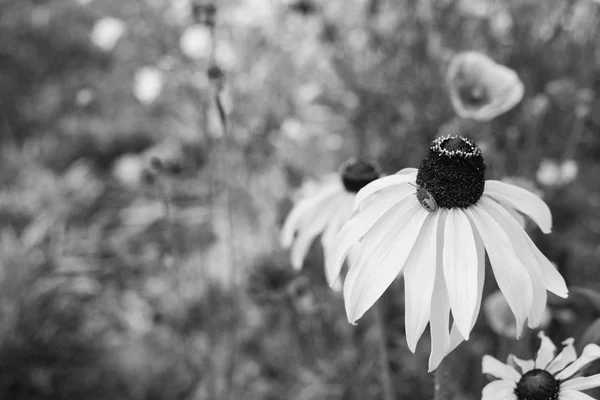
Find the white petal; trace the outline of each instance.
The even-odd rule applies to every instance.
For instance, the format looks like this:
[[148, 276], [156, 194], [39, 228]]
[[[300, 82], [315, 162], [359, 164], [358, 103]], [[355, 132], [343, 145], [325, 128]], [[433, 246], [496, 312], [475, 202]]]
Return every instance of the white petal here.
[[414, 190], [412, 186], [405, 184], [381, 194], [368, 203], [365, 207], [352, 217], [340, 230], [333, 241], [331, 248], [330, 255], [326, 260], [326, 272], [328, 275], [328, 282], [334, 282], [339, 275], [344, 260], [350, 248], [360, 240], [373, 226], [380, 219], [395, 205], [411, 196]]
[[498, 380], [489, 383], [483, 388], [481, 400], [505, 400], [512, 399], [516, 400], [517, 398], [514, 392], [516, 385], [511, 382], [503, 380]]
[[553, 358], [556, 348], [550, 339], [540, 330], [538, 336], [541, 340], [541, 342], [535, 362], [535, 368], [540, 369], [545, 369]]
[[[564, 279], [552, 264], [541, 252], [523, 229], [516, 229], [515, 225], [506, 220], [506, 214], [496, 212], [493, 217], [500, 219], [503, 214], [505, 216], [501, 219], [505, 222], [502, 225], [510, 229], [509, 237], [521, 237], [525, 242], [525, 246], [521, 240], [517, 247], [516, 243], [512, 246], [518, 250], [519, 257], [521, 257], [525, 266], [530, 266], [537, 264], [546, 288], [548, 290], [563, 298], [567, 297], [568, 290]], [[481, 204], [485, 204], [487, 208], [498, 210], [495, 202], [489, 200], [486, 195], [480, 199]], [[538, 302], [538, 314], [543, 314], [543, 310], [540, 310], [542, 302]], [[530, 274], [537, 275], [538, 271], [535, 271], [530, 268]], [[535, 257], [535, 261], [531, 260], [530, 256], [531, 254]], [[538, 295], [543, 296], [541, 292]], [[528, 247], [529, 251], [525, 251]]]
[[[320, 209], [315, 209], [315, 214], [310, 216], [311, 220], [307, 222], [305, 226], [300, 229], [299, 234], [292, 244], [291, 253], [291, 260], [292, 266], [296, 269], [301, 269], [306, 255], [312, 244], [315, 237], [323, 231], [333, 215], [343, 202], [344, 198], [338, 194], [319, 203]], [[326, 200], [327, 204], [323, 204]]]
[[502, 227], [484, 210], [476, 205], [465, 210], [467, 214], [476, 227], [484, 243], [497, 282], [500, 289], [504, 294], [511, 309], [515, 313], [518, 336], [532, 303], [532, 286], [529, 274], [515, 253], [509, 237]]
[[561, 383], [561, 390], [585, 390], [593, 388], [600, 387], [600, 374], [596, 374], [591, 376], [585, 377], [580, 377], [565, 381], [565, 382]]
[[485, 355], [482, 360], [482, 373], [491, 375], [500, 379], [502, 379], [516, 384], [520, 380], [521, 376], [515, 369], [501, 362], [495, 358], [489, 355]]
[[524, 374], [530, 371], [535, 368], [535, 362], [532, 360], [523, 360], [513, 355], [510, 355], [509, 358], [512, 362], [520, 368], [522, 372], [522, 374]]
[[443, 256], [441, 250], [444, 238], [443, 233], [444, 221], [447, 213], [447, 209], [441, 209], [440, 224], [438, 228], [438, 244], [436, 274], [434, 288], [432, 296], [430, 325], [431, 347], [428, 370], [430, 372], [436, 369], [445, 356], [448, 354], [450, 346], [449, 323], [449, 319], [450, 305], [443, 275]]
[[593, 344], [588, 344], [583, 350], [582, 354], [577, 360], [567, 367], [562, 371], [556, 375], [556, 379], [561, 380], [565, 380], [572, 376], [579, 371], [586, 365], [595, 360], [600, 358], [600, 346]]
[[499, 203], [515, 220], [523, 229], [526, 225], [526, 221], [524, 217], [513, 208], [507, 205], [500, 202]]
[[461, 209], [449, 209], [444, 230], [443, 263], [443, 269], [453, 317], [458, 329], [464, 339], [468, 340], [471, 327], [471, 320], [477, 304], [478, 288], [478, 259], [475, 241], [471, 225]]
[[576, 360], [577, 356], [575, 348], [573, 344], [575, 339], [569, 338], [561, 343], [565, 346], [563, 349], [555, 359], [550, 362], [546, 369], [549, 373], [555, 374], [563, 369], [568, 365]]
[[[350, 218], [352, 211], [353, 203], [353, 199], [347, 199], [329, 222], [322, 235], [321, 239], [324, 255], [326, 274], [326, 278], [329, 279], [330, 275], [327, 271], [327, 260], [331, 255], [331, 249], [333, 241], [335, 237], [341, 228]], [[334, 282], [328, 282], [331, 286]]]
[[293, 208], [286, 219], [281, 232], [280, 240], [283, 247], [289, 247], [292, 243], [296, 231], [304, 218], [307, 214], [311, 214], [310, 210], [315, 209], [325, 200], [343, 190], [339, 184], [323, 189], [322, 192], [315, 195], [299, 201]]
[[404, 270], [405, 294], [405, 316], [406, 338], [409, 348], [414, 354], [418, 342], [430, 318], [432, 293], [435, 281], [437, 258], [437, 246], [438, 224], [441, 213], [433, 213], [428, 216], [424, 223], [423, 227], [406, 263]]
[[559, 396], [558, 400], [595, 400], [594, 398], [588, 395], [575, 390], [561, 390], [559, 394]]
[[[357, 193], [355, 201], [355, 208], [357, 208], [370, 196], [381, 190], [388, 189], [399, 185], [403, 186], [409, 182], [413, 182], [413, 176], [410, 174], [397, 174], [383, 177], [371, 182], [364, 187]], [[416, 192], [416, 190], [413, 186], [413, 192]]]
[[497, 200], [511, 206], [520, 212], [530, 217], [540, 228], [545, 233], [550, 233], [552, 226], [552, 217], [549, 207], [538, 197], [532, 193], [522, 188], [499, 181], [492, 180], [488, 180], [485, 184], [484, 194], [488, 195]]
[[[472, 330], [477, 320], [482, 303], [483, 289], [485, 278], [485, 249], [482, 240], [474, 227], [472, 226], [475, 240], [478, 260], [477, 279], [478, 284], [477, 291], [477, 300], [476, 307], [471, 320], [470, 330]], [[456, 323], [453, 323], [450, 340], [451, 342], [450, 347], [450, 351], [452, 351], [461, 343], [465, 340], [458, 330]]]
[[546, 286], [535, 255], [529, 245], [530, 240], [525, 231], [510, 216], [503, 207], [488, 198], [484, 196], [479, 203], [489, 214], [495, 220], [496, 220], [507, 234], [511, 241], [512, 247], [515, 251], [517, 256], [529, 274], [531, 279], [533, 296], [532, 301], [532, 306], [529, 310], [528, 315], [528, 324], [532, 329], [538, 326], [542, 318], [546, 307], [547, 297]]
[[[346, 298], [346, 287], [344, 293], [349, 321], [353, 323], [361, 317], [375, 302], [389, 286], [402, 270], [415, 243], [425, 220], [429, 215], [415, 199], [411, 199], [411, 203], [406, 211], [394, 218], [392, 214], [389, 221], [384, 221], [377, 224], [361, 244], [361, 258], [349, 271], [347, 281], [353, 283], [348, 289], [348, 295]], [[383, 226], [382, 230], [390, 233], [379, 240], [378, 225]], [[390, 232], [390, 226], [395, 228]]]

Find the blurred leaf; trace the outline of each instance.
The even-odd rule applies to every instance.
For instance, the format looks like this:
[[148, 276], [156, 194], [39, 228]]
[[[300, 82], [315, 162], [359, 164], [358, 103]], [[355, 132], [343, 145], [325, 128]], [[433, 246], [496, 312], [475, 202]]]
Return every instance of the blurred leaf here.
[[578, 353], [580, 354], [585, 346], [589, 344], [600, 344], [600, 319], [595, 320], [585, 331], [579, 340], [575, 342], [577, 349]]

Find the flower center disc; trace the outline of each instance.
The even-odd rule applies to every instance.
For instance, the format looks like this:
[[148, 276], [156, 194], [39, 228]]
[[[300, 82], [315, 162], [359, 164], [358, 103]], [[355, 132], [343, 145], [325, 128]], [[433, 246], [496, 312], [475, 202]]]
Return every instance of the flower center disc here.
[[435, 140], [419, 167], [416, 182], [418, 186], [427, 190], [433, 197], [439, 207], [450, 208], [466, 208], [477, 203], [483, 194], [485, 183], [485, 164], [479, 148], [469, 139], [459, 136], [445, 136]]
[[380, 169], [374, 162], [362, 159], [350, 159], [343, 164], [340, 169], [340, 173], [343, 184], [345, 188], [348, 192], [356, 193], [369, 183], [379, 178], [380, 176]]
[[556, 380], [552, 374], [544, 370], [539, 369], [535, 369], [528, 372], [522, 376], [515, 389], [515, 393], [519, 400], [554, 400], [558, 399], [559, 393], [560, 383]]

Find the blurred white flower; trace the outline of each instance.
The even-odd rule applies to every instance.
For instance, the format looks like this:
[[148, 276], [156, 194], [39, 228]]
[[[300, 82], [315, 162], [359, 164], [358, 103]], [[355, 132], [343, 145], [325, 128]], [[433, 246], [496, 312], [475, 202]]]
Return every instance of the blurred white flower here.
[[209, 28], [203, 25], [197, 25], [193, 25], [185, 29], [180, 38], [180, 48], [185, 56], [195, 59], [208, 58], [212, 50], [213, 43], [213, 39]]
[[76, 93], [75, 102], [79, 107], [85, 107], [89, 105], [94, 99], [94, 93], [91, 89], [87, 88], [82, 88]]
[[92, 0], [76, 0], [76, 2], [80, 5], [84, 6], [90, 4]]
[[[497, 334], [509, 338], [514, 339], [517, 332], [516, 320], [504, 295], [498, 290], [487, 297], [484, 302], [484, 310], [487, 321], [491, 329]], [[550, 311], [546, 308], [540, 321], [538, 328], [545, 329], [550, 323], [552, 317]]]
[[146, 164], [144, 159], [140, 156], [135, 154], [126, 154], [117, 159], [112, 169], [112, 173], [115, 179], [125, 186], [136, 187], [140, 185], [142, 181]]
[[501, 9], [494, 13], [490, 18], [489, 22], [491, 31], [494, 36], [498, 38], [504, 38], [508, 37], [511, 32], [513, 25], [513, 20], [510, 13], [506, 9]]
[[600, 358], [600, 347], [595, 344], [588, 344], [578, 359], [574, 344], [574, 339], [570, 338], [561, 343], [565, 346], [559, 354], [555, 356], [556, 348], [550, 339], [540, 332], [541, 344], [535, 360], [522, 360], [510, 354], [507, 365], [488, 355], [484, 356], [482, 362], [482, 372], [500, 379], [490, 383], [483, 388], [482, 400], [521, 400], [525, 399], [582, 400], [593, 400], [593, 398], [580, 391], [586, 390], [600, 386], [600, 374], [584, 377], [580, 376], [581, 369], [590, 363]]
[[[291, 262], [293, 267], [297, 269], [302, 268], [305, 257], [314, 240], [318, 235], [322, 233], [321, 242], [323, 246], [325, 259], [329, 259], [331, 246], [334, 238], [343, 224], [347, 222], [352, 214], [356, 194], [360, 189], [380, 176], [379, 168], [371, 162], [363, 160], [351, 159], [342, 166], [340, 174], [331, 174], [310, 191], [304, 187], [304, 196], [293, 208], [286, 220], [281, 232], [281, 242], [284, 248], [291, 247]], [[335, 275], [329, 274], [331, 268], [326, 268], [326, 276], [330, 285], [339, 284], [338, 279], [339, 273]]]
[[488, 121], [508, 111], [521, 101], [524, 93], [524, 87], [515, 71], [505, 66], [498, 64], [484, 54], [472, 51], [458, 53], [451, 61], [446, 77], [453, 107], [460, 117], [483, 121]]
[[578, 165], [575, 160], [569, 159], [560, 164], [551, 159], [543, 159], [540, 163], [536, 176], [539, 183], [546, 186], [563, 186], [572, 182], [576, 179], [578, 172]]
[[113, 50], [119, 40], [124, 34], [126, 30], [125, 24], [122, 20], [112, 17], [105, 17], [97, 20], [91, 32], [90, 37], [93, 44], [105, 51]]
[[561, 183], [564, 185], [568, 184], [574, 181], [578, 174], [578, 165], [575, 160], [570, 159], [564, 161], [561, 166]]
[[137, 70], [135, 74], [133, 90], [134, 96], [142, 103], [147, 105], [153, 103], [161, 93], [164, 85], [164, 77], [162, 72], [158, 68], [145, 66]]
[[218, 64], [226, 70], [231, 70], [235, 67], [238, 62], [238, 58], [233, 47], [229, 41], [219, 40], [217, 43], [215, 50], [215, 58]]

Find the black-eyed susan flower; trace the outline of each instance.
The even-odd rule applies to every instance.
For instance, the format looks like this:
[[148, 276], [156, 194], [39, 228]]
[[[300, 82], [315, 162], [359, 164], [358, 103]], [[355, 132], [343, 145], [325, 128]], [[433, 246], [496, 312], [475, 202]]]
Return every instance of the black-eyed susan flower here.
[[292, 266], [297, 269], [301, 269], [307, 253], [316, 237], [321, 234], [321, 241], [326, 259], [329, 253], [331, 242], [341, 227], [351, 216], [353, 209], [356, 193], [366, 185], [378, 178], [381, 174], [378, 166], [368, 160], [352, 159], [341, 166], [340, 174], [332, 174], [326, 177], [294, 206], [287, 218], [281, 232], [281, 242], [284, 247], [291, 247], [290, 255]]
[[[517, 212], [528, 216], [547, 234], [551, 229], [551, 213], [546, 204], [527, 190], [498, 181], [485, 179], [485, 164], [479, 148], [468, 139], [458, 136], [446, 136], [435, 140], [418, 169], [404, 169], [396, 174], [375, 180], [357, 193], [354, 215], [340, 230], [333, 243], [326, 266], [331, 277], [337, 276], [350, 248], [356, 247], [357, 259], [351, 265], [344, 283], [344, 296], [348, 320], [354, 324], [377, 300], [401, 272], [404, 276], [406, 333], [409, 348], [413, 351], [426, 326], [430, 324], [432, 346], [429, 366], [432, 371], [446, 355], [463, 340], [467, 340], [480, 310], [485, 271], [484, 259], [487, 251], [497, 283], [516, 318], [517, 336], [526, 319], [530, 327], [538, 326], [545, 310], [548, 290], [562, 297], [568, 296], [564, 280], [551, 263], [538, 249], [512, 215]], [[449, 333], [450, 311], [453, 318], [453, 328]]]
[[524, 93], [524, 86], [515, 71], [494, 61], [482, 53], [471, 51], [458, 53], [451, 59], [446, 78], [452, 104], [458, 115], [465, 118], [483, 121], [488, 121], [508, 111], [521, 101]]
[[575, 377], [575, 375], [591, 362], [600, 358], [600, 346], [593, 344], [588, 344], [578, 359], [574, 346], [572, 338], [565, 340], [562, 344], [566, 347], [555, 357], [556, 346], [540, 331], [541, 345], [535, 360], [522, 360], [511, 355], [508, 360], [509, 366], [490, 356], [484, 356], [482, 363], [482, 372], [500, 379], [490, 383], [484, 387], [481, 400], [593, 400], [593, 398], [580, 391], [600, 387], [600, 374], [593, 375], [588, 377]]

